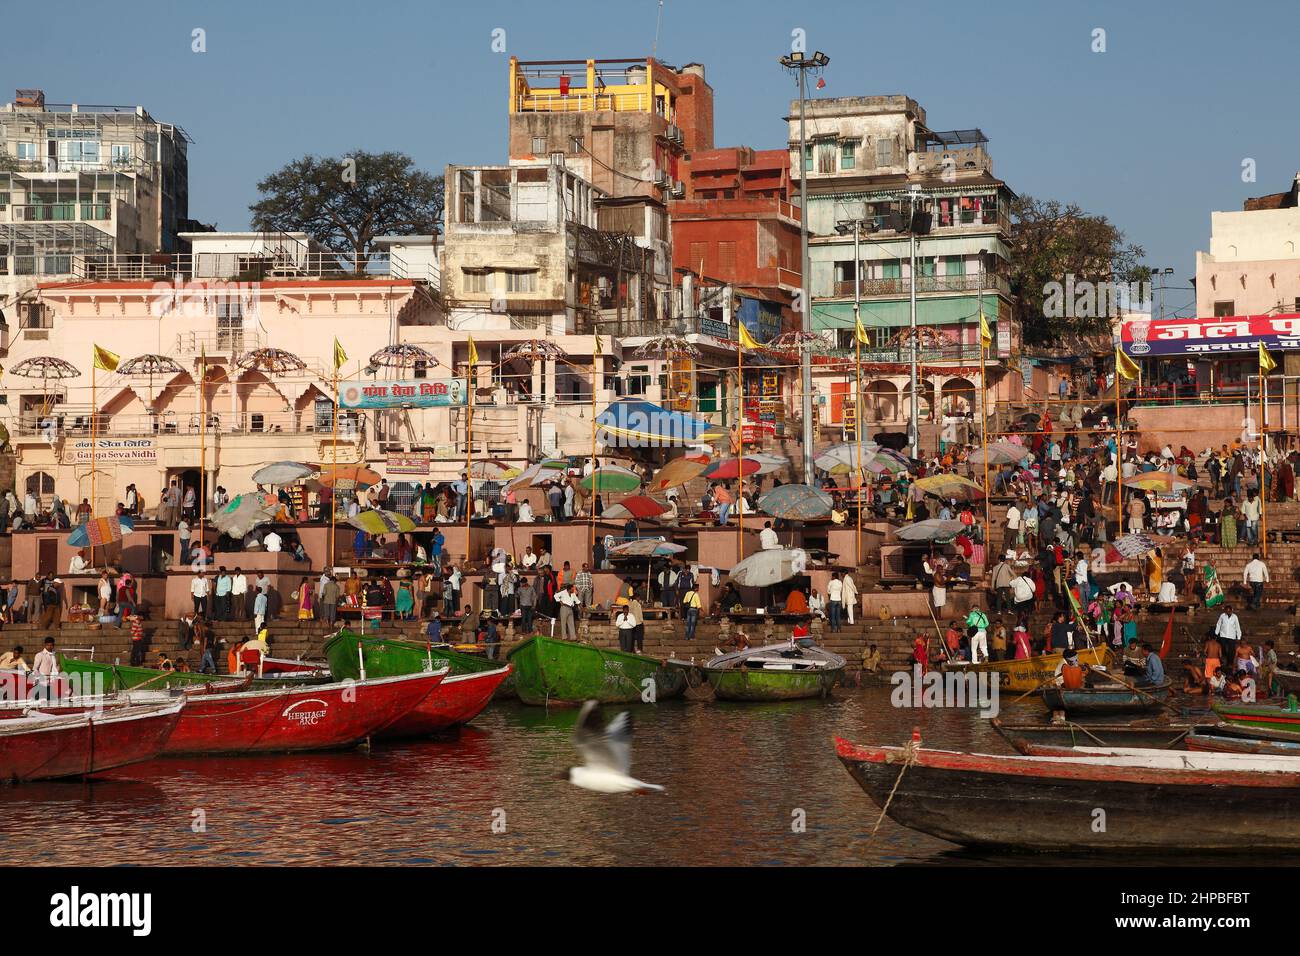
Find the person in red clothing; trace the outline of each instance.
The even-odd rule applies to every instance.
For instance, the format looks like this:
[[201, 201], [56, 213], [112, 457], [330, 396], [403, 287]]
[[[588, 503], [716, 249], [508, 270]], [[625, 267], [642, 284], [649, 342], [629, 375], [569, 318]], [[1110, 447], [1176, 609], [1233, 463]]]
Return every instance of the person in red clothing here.
[[130, 665], [136, 667], [143, 666], [146, 647], [144, 637], [143, 618], [138, 614], [133, 613], [129, 617], [131, 638], [132, 642], [131, 646]]
[[914, 647], [912, 655], [914, 662], [920, 666], [923, 675], [929, 671], [929, 656], [926, 639], [918, 636], [914, 642]]

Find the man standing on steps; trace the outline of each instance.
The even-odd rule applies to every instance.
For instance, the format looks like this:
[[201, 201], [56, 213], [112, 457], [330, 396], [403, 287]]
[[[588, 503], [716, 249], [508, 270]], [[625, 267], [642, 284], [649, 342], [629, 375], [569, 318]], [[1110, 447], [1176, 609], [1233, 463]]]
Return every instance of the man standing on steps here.
[[1251, 597], [1248, 606], [1254, 610], [1262, 610], [1262, 602], [1265, 583], [1271, 581], [1268, 567], [1262, 559], [1257, 551], [1243, 571], [1243, 581], [1251, 589]]
[[1258, 544], [1261, 513], [1261, 505], [1260, 500], [1256, 493], [1252, 492], [1246, 500], [1242, 502], [1240, 508], [1244, 523], [1244, 541], [1249, 544]]
[[828, 615], [829, 629], [832, 632], [840, 632], [843, 610], [843, 585], [839, 571], [834, 571], [827, 586]]
[[247, 620], [247, 606], [248, 584], [247, 577], [240, 567], [235, 567], [232, 579], [230, 598], [230, 619], [240, 621]]
[[858, 590], [851, 571], [844, 573], [842, 580], [843, 584], [843, 600], [848, 624], [852, 626], [855, 622], [855, 609], [858, 604]]
[[577, 641], [575, 618], [577, 608], [580, 602], [574, 587], [571, 583], [556, 595], [559, 612], [559, 639]]
[[1018, 543], [1021, 521], [1021, 513], [1014, 500], [1006, 512], [1006, 524], [1004, 530], [1002, 551], [1015, 549]]
[[1232, 606], [1225, 603], [1222, 612], [1215, 625], [1214, 635], [1218, 640], [1222, 648], [1222, 661], [1231, 662], [1235, 659], [1236, 644], [1242, 638], [1242, 632], [1238, 616], [1234, 612]]

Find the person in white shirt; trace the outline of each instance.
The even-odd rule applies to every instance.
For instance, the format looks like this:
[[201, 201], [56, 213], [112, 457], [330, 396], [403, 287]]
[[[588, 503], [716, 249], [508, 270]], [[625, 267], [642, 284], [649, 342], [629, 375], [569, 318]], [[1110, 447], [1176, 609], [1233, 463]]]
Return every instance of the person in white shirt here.
[[1013, 548], [1018, 542], [1019, 532], [1021, 524], [1021, 513], [1016, 504], [1012, 503], [1007, 509], [1003, 543], [1003, 550]]
[[282, 551], [282, 538], [277, 532], [273, 531], [264, 536], [263, 543], [265, 550], [269, 553], [277, 553]]
[[231, 602], [231, 612], [233, 620], [245, 620], [248, 614], [248, 580], [241, 568], [236, 567], [231, 582], [230, 598]]
[[43, 649], [35, 655], [32, 670], [37, 677], [49, 678], [59, 673], [58, 659], [55, 650], [55, 641], [51, 636], [44, 639]]
[[532, 506], [528, 499], [519, 503], [517, 522], [522, 523], [533, 523], [535, 518]]
[[203, 574], [198, 574], [192, 579], [191, 590], [195, 615], [206, 616], [207, 603], [210, 587], [208, 579]]
[[828, 617], [830, 631], [837, 632], [841, 629], [841, 625], [843, 610], [843, 585], [839, 572], [833, 572], [827, 587]]
[[773, 550], [780, 549], [780, 542], [777, 533], [772, 527], [772, 523], [768, 520], [764, 525], [759, 537], [761, 548], [764, 550]]
[[559, 606], [559, 639], [577, 641], [575, 617], [580, 600], [572, 584], [556, 594], [556, 600]]
[[843, 601], [848, 623], [853, 626], [855, 620], [855, 609], [858, 603], [858, 592], [855, 581], [850, 571], [843, 574]]
[[1242, 632], [1239, 619], [1230, 606], [1225, 605], [1223, 612], [1215, 623], [1214, 636], [1223, 640], [1235, 642], [1241, 640]]
[[73, 555], [70, 561], [69, 570], [69, 574], [83, 574], [89, 567], [84, 551], [79, 551]]
[[1252, 492], [1248, 498], [1242, 502], [1240, 508], [1244, 521], [1244, 529], [1243, 540], [1249, 544], [1256, 544], [1259, 540], [1259, 524], [1261, 516], [1261, 504], [1257, 495]]
[[1252, 559], [1245, 567], [1243, 573], [1243, 581], [1251, 590], [1251, 598], [1247, 607], [1256, 610], [1261, 610], [1264, 587], [1264, 584], [1270, 581], [1269, 567], [1261, 560], [1259, 553], [1254, 553]]
[[522, 555], [521, 562], [523, 568], [527, 569], [536, 568], [538, 561], [537, 555], [532, 551], [531, 546], [526, 546], [524, 554]]

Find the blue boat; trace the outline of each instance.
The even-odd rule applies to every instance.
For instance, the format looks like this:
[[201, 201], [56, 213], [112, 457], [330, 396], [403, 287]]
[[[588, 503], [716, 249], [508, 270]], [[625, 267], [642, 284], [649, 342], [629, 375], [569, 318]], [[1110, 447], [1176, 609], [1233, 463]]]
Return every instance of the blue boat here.
[[1060, 686], [1048, 686], [1040, 692], [1049, 711], [1063, 711], [1071, 715], [1110, 715], [1126, 713], [1146, 713], [1164, 708], [1169, 698], [1170, 683], [1166, 682], [1158, 686], [1135, 688], [1116, 683], [1103, 684], [1070, 690]]

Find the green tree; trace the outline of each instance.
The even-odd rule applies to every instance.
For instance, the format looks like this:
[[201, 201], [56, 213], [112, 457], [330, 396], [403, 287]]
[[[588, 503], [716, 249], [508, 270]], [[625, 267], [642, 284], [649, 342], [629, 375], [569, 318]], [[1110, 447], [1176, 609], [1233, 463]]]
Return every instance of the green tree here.
[[1076, 204], [1022, 196], [1011, 207], [1011, 227], [1010, 284], [1026, 345], [1058, 344], [1068, 338], [1110, 332], [1115, 303], [1091, 310], [1093, 314], [1076, 314], [1088, 309], [1061, 308], [1060, 290], [1071, 277], [1074, 283], [1121, 284], [1149, 281], [1150, 272], [1141, 262], [1146, 252], [1139, 246], [1126, 242], [1124, 233], [1104, 216], [1087, 214]]
[[250, 206], [253, 228], [266, 231], [303, 231], [328, 249], [352, 260], [354, 272], [361, 274], [374, 251], [374, 241], [378, 236], [434, 234], [440, 229], [444, 200], [443, 176], [432, 176], [416, 168], [412, 158], [397, 152], [371, 153], [355, 149], [341, 157], [305, 156], [288, 164], [257, 184], [263, 198]]

